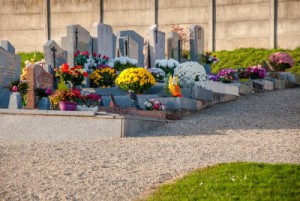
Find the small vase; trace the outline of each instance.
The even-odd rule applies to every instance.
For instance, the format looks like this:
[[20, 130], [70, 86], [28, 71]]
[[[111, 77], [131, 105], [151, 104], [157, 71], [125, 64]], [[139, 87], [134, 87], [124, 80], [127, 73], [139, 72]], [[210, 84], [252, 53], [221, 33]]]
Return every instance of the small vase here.
[[38, 109], [41, 110], [50, 110], [50, 101], [48, 97], [44, 97], [40, 99], [38, 105]]
[[207, 75], [211, 73], [211, 68], [210, 64], [205, 64], [204, 67]]
[[77, 103], [74, 102], [70, 102], [62, 101], [60, 102], [59, 103], [59, 107], [61, 111], [76, 111], [77, 109]]
[[12, 92], [10, 95], [9, 104], [8, 108], [11, 109], [21, 109], [22, 107], [22, 97], [20, 93], [18, 92]]

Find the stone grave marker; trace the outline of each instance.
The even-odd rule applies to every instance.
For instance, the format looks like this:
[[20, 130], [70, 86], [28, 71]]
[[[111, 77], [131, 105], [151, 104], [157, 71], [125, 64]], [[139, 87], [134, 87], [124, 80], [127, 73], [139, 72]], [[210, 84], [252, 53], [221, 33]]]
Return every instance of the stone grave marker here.
[[92, 48], [92, 38], [89, 32], [79, 25], [75, 24], [76, 25], [68, 25], [67, 28], [67, 45], [68, 59], [68, 63], [70, 67], [73, 67], [74, 65], [74, 53], [78, 50], [81, 52], [86, 51], [91, 52]]
[[165, 59], [165, 33], [158, 30], [158, 26], [157, 25], [153, 25], [149, 28], [148, 32], [149, 36], [149, 42], [150, 60], [150, 65], [151, 67], [155, 67], [155, 61], [159, 59]]
[[117, 42], [117, 57], [129, 57], [129, 36], [125, 36], [121, 37], [118, 37]]
[[194, 61], [199, 61], [199, 54], [203, 54], [204, 52], [204, 30], [201, 26], [195, 25], [191, 25], [189, 29], [190, 37], [190, 50], [191, 60]]
[[[20, 70], [21, 63], [21, 57], [13, 53], [14, 52], [10, 47], [6, 47], [7, 49], [0, 47], [0, 87], [8, 87], [12, 81], [14, 81], [20, 78], [21, 68]], [[8, 52], [11, 51], [13, 52]]]
[[143, 52], [144, 44], [144, 38], [136, 32], [132, 30], [125, 30], [117, 33], [117, 36], [120, 37], [128, 37], [129, 39], [128, 47], [129, 53], [128, 57], [136, 59], [138, 62], [137, 66], [142, 67], [144, 66], [144, 56]]
[[11, 53], [15, 54], [15, 49], [12, 44], [8, 41], [7, 40], [3, 40], [0, 42], [0, 46], [2, 47], [7, 51]]
[[58, 67], [62, 65], [63, 63], [67, 63], [67, 51], [66, 51], [59, 47], [55, 41], [51, 40], [48, 40], [44, 46], [45, 63], [47, 64], [50, 64], [52, 68], [52, 70], [56, 67]]
[[252, 81], [253, 87], [255, 89], [259, 91], [268, 90], [274, 90], [274, 84], [273, 82], [268, 80], [263, 80], [257, 79]]
[[29, 90], [27, 94], [27, 104], [26, 108], [31, 109], [37, 108], [38, 100], [36, 96], [34, 94], [34, 88], [41, 87], [39, 88], [44, 88], [48, 87], [52, 89], [53, 87], [53, 75], [45, 71], [43, 67], [39, 65], [35, 64], [37, 65], [32, 65], [28, 67], [28, 75], [27, 79], [29, 86]]
[[179, 34], [176, 32], [170, 32], [167, 39], [167, 51], [168, 59], [170, 59], [172, 58], [180, 62], [180, 45]]
[[61, 37], [61, 47], [63, 50], [67, 50], [68, 48], [67, 47], [68, 41], [66, 36], [62, 36], [64, 37]]
[[194, 87], [194, 89], [195, 99], [199, 100], [208, 101], [213, 101], [213, 91], [211, 90], [206, 89], [198, 86]]
[[208, 81], [204, 81], [196, 82], [196, 86], [202, 87], [206, 89], [211, 90], [216, 93], [232, 95], [239, 96], [239, 87], [233, 84], [229, 84], [220, 82], [216, 82], [211, 80], [206, 80]]
[[93, 24], [92, 35], [95, 40], [96, 44], [95, 42], [96, 45], [93, 45], [94, 52], [95, 52], [98, 54], [105, 55], [109, 57], [110, 58], [114, 58], [115, 56], [115, 48], [114, 46], [116, 45], [114, 41], [114, 35], [112, 29], [112, 28], [110, 25], [99, 23], [98, 22]]

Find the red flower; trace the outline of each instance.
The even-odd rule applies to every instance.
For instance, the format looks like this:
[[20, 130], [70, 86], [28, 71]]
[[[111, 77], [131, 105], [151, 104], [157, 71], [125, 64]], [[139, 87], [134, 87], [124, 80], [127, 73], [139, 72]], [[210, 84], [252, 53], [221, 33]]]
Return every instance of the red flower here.
[[106, 60], [109, 60], [109, 57], [106, 57]]
[[65, 73], [69, 71], [69, 67], [68, 64], [64, 63], [63, 65], [62, 63], [61, 70], [61, 71]]
[[80, 51], [78, 50], [75, 52], [78, 54], [80, 54]]
[[84, 77], [88, 77], [88, 73], [86, 72], [84, 72], [83, 75]]
[[96, 57], [97, 56], [96, 53], [93, 53], [93, 56]]
[[78, 57], [78, 53], [76, 53], [75, 52], [74, 57]]
[[98, 57], [101, 57], [101, 54], [99, 54]]

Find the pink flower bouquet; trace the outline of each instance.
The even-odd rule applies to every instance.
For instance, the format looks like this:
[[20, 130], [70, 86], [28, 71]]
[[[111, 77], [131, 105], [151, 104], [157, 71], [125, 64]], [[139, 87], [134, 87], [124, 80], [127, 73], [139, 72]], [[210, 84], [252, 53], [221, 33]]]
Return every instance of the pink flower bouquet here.
[[290, 68], [294, 65], [294, 61], [292, 57], [287, 53], [281, 52], [278, 52], [271, 54], [269, 57], [270, 64], [272, 65], [275, 71], [284, 71], [289, 68]]

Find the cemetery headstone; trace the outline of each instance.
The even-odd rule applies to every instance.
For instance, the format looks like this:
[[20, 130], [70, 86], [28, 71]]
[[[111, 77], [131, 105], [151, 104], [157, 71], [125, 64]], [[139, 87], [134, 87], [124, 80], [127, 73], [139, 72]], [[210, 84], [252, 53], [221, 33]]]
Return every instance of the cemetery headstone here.
[[176, 32], [170, 32], [168, 37], [167, 40], [167, 51], [168, 59], [170, 59], [172, 58], [180, 62], [180, 45], [179, 34]]
[[93, 47], [94, 51], [95, 52], [99, 54], [108, 56], [110, 58], [114, 58], [115, 56], [115, 47], [112, 46], [115, 46], [114, 34], [113, 33], [112, 28], [110, 25], [99, 23], [94, 23], [93, 26], [92, 35], [95, 39], [96, 43], [95, 47]]
[[75, 25], [77, 24], [73, 25], [68, 25], [67, 28], [67, 45], [68, 59], [68, 63], [70, 67], [73, 67], [74, 65], [74, 53], [78, 50], [81, 52], [86, 51], [91, 52], [92, 40], [92, 38], [89, 32], [79, 25]]
[[6, 40], [2, 40], [0, 44], [1, 48], [2, 47], [7, 51], [11, 53], [15, 54], [15, 49], [12, 44], [8, 41]]
[[195, 25], [191, 25], [189, 29], [190, 35], [190, 52], [191, 60], [194, 61], [199, 61], [199, 54], [203, 54], [204, 52], [204, 30], [201, 26]]
[[8, 87], [11, 82], [16, 80], [20, 78], [21, 69], [20, 68], [21, 64], [21, 60], [20, 56], [17, 55], [6, 50], [2, 47], [0, 47], [0, 87]]
[[67, 49], [68, 40], [66, 36], [62, 36], [64, 37], [61, 37], [61, 47], [63, 50], [67, 50], [68, 48]]
[[45, 63], [47, 64], [50, 64], [52, 68], [53, 69], [60, 66], [64, 63], [67, 63], [67, 52], [58, 46], [56, 42], [52, 40], [48, 40], [44, 46]]
[[144, 66], [144, 56], [143, 52], [144, 42], [144, 38], [136, 32], [132, 30], [123, 30], [125, 31], [121, 31], [116, 35], [120, 37], [124, 37], [128, 36], [129, 38], [129, 45], [128, 47], [129, 57], [132, 58], [136, 59], [138, 62], [137, 66], [138, 65], [140, 67]]
[[148, 32], [149, 36], [149, 42], [150, 60], [150, 67], [155, 67], [155, 61], [159, 59], [164, 59], [165, 57], [165, 33], [158, 30], [158, 26], [157, 25], [153, 25], [149, 28]]
[[29, 85], [29, 89], [27, 95], [27, 106], [25, 106], [29, 109], [32, 109], [37, 108], [38, 101], [36, 96], [34, 94], [34, 88], [40, 87], [38, 88], [44, 88], [48, 87], [52, 89], [53, 87], [53, 75], [45, 71], [43, 67], [39, 65], [32, 65], [28, 67], [28, 75], [27, 80]]
[[149, 69], [151, 67], [150, 64], [150, 56], [149, 43], [149, 39], [147, 36], [144, 40], [143, 50], [144, 60], [144, 67], [145, 69]]

